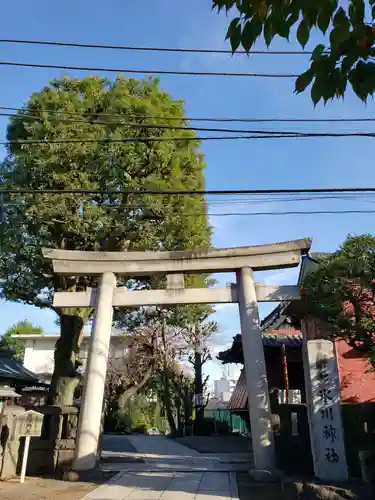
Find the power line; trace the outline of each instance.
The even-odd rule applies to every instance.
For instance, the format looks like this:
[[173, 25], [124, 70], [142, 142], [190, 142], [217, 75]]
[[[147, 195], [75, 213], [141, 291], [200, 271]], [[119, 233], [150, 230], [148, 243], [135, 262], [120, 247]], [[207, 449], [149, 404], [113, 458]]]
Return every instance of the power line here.
[[[150, 119], [158, 119], [168, 121], [192, 121], [215, 122], [227, 122], [250, 123], [289, 123], [318, 123], [371, 122], [375, 122], [375, 117], [359, 118], [358, 117], [354, 118], [231, 118], [209, 117], [178, 117], [158, 115], [141, 115], [134, 112], [127, 114], [135, 118]], [[34, 111], [46, 113], [76, 116], [90, 117], [97, 114], [94, 112], [76, 112], [43, 108], [39, 108]], [[26, 116], [30, 116], [28, 110], [23, 108], [0, 106], [0, 110], [18, 111], [23, 112]], [[124, 114], [106, 113], [97, 113], [101, 117], [120, 118], [124, 118]], [[4, 113], [3, 116], [19, 116], [17, 115]]]
[[[162, 124], [141, 123], [131, 122], [120, 122], [102, 121], [72, 120], [68, 119], [67, 122], [78, 123], [88, 123], [96, 125], [120, 125], [132, 128], [157, 129], [168, 130], [196, 131], [232, 133], [268, 134], [270, 135], [275, 134], [298, 135], [299, 131], [279, 131], [257, 130], [223, 128], [213, 128], [199, 127], [166, 125]], [[0, 116], [7, 116], [19, 118], [24, 118], [33, 120], [42, 121], [49, 119], [49, 117], [45, 117], [25, 114], [21, 115], [0, 112]]]
[[345, 201], [369, 203], [375, 203], [375, 198], [363, 197], [372, 193], [358, 193], [351, 196], [336, 194], [338, 195], [308, 196], [282, 197], [248, 199], [250, 198], [234, 198], [218, 200], [206, 200], [206, 203], [211, 206], [246, 205], [259, 205], [265, 203], [284, 203], [291, 202], [312, 201], [314, 202], [324, 200]]
[[[213, 49], [191, 48], [152, 47], [145, 47], [121, 45], [93, 44], [72, 42], [47, 41], [35, 40], [5, 39], [1, 39], [0, 43], [23, 44], [50, 46], [72, 47], [79, 48], [102, 49], [153, 52], [166, 52], [183, 53], [228, 54], [234, 55], [232, 50], [226, 49]], [[311, 55], [312, 51], [286, 51], [264, 50], [252, 50], [248, 53], [243, 50], [237, 50], [234, 54], [251, 55]]]
[[244, 195], [284, 195], [307, 194], [313, 194], [317, 195], [331, 193], [371, 193], [375, 194], [375, 187], [357, 187], [347, 188], [296, 188], [274, 189], [252, 189], [208, 190], [172, 190], [168, 189], [164, 190], [146, 189], [122, 189], [114, 190], [92, 189], [35, 189], [26, 189], [0, 188], [0, 194], [54, 194], [59, 195], [70, 194], [93, 195], [101, 194], [104, 195], [115, 195], [126, 194], [133, 195], [174, 196], [190, 196], [194, 195], [203, 196], [221, 196]]
[[[188, 136], [174, 137], [151, 137], [153, 136], [145, 137], [105, 138], [101, 139], [62, 139], [40, 140], [36, 139], [26, 140], [22, 140], [0, 141], [0, 145], [39, 145], [68, 144], [81, 143], [79, 144], [92, 143], [106, 144], [115, 143], [143, 143], [151, 141], [154, 142], [181, 141], [186, 141], [190, 142], [195, 141], [206, 141], [215, 140], [219, 141], [228, 140], [253, 139], [288, 138], [295, 138], [300, 137], [300, 134], [296, 135], [288, 135], [283, 134], [279, 135], [260, 135], [248, 136], [244, 135], [238, 136], [218, 136], [192, 137]], [[374, 134], [369, 134], [370, 137], [375, 136], [375, 132]]]
[[[160, 137], [133, 137], [115, 138], [111, 137], [92, 139], [78, 139], [74, 138], [68, 139], [54, 139], [42, 140], [36, 139], [0, 141], [0, 145], [36, 145], [71, 144], [78, 143], [82, 144], [89, 143], [107, 144], [114, 143], [143, 143], [147, 142], [186, 141], [190, 142], [195, 141], [213, 141], [236, 140], [279, 139], [286, 139], [319, 138], [366, 137], [375, 137], [375, 132], [352, 132], [330, 133], [304, 133], [300, 132], [296, 133], [291, 132], [287, 133], [279, 132], [273, 132], [270, 134], [259, 135], [221, 136], [215, 136], [193, 137], [189, 136], [171, 137], [164, 136]], [[262, 134], [262, 131], [258, 131], [258, 134]]]
[[[207, 214], [209, 217], [240, 216], [275, 216], [298, 215], [313, 215], [336, 214], [371, 214], [375, 213], [375, 210], [338, 210], [334, 211], [328, 210], [323, 210], [321, 211], [295, 211], [273, 212], [239, 212], [217, 213], [209, 213]], [[180, 215], [193, 216], [201, 216], [206, 214], [183, 214]], [[181, 214], [176, 214], [177, 216]]]
[[[139, 129], [155, 129], [170, 130], [193, 131], [230, 133], [253, 134], [264, 134], [271, 135], [312, 136], [308, 134], [316, 134], [319, 136], [324, 136], [331, 133], [329, 132], [321, 132], [321, 133], [278, 130], [262, 130], [223, 128], [211, 128], [205, 127], [170, 125], [121, 121], [85, 120], [71, 119], [67, 119], [51, 116], [53, 117], [46, 117], [38, 115], [6, 113], [0, 112], [0, 116], [6, 116], [21, 119], [27, 119], [39, 121], [51, 120], [56, 120], [61, 123], [79, 123], [97, 125], [103, 125], [107, 126], [112, 125], [116, 125]], [[360, 131], [354, 134], [362, 134]]]
[[[158, 213], [150, 217], [157, 219], [163, 216], [173, 215], [175, 217], [201, 217], [205, 216], [210, 217], [230, 217], [234, 216], [239, 217], [264, 216], [278, 216], [301, 215], [336, 215], [359, 214], [374, 214], [375, 210], [314, 210], [310, 211], [294, 211], [250, 212], [197, 212], [193, 213], [175, 212], [166, 212]], [[138, 207], [109, 206], [101, 205], [100, 208], [115, 209], [133, 210]], [[26, 208], [23, 204], [19, 207]], [[2, 206], [8, 206], [5, 202]], [[13, 204], [12, 206], [17, 206]]]
[[198, 72], [188, 71], [158, 70], [131, 69], [117, 68], [87, 67], [64, 65], [43, 64], [37, 63], [25, 63], [6, 61], [0, 61], [0, 65], [5, 66], [29, 68], [55, 69], [68, 70], [72, 70], [90, 72], [94, 71], [107, 72], [137, 74], [175, 75], [184, 76], [204, 76], [249, 77], [276, 78], [297, 78], [299, 74], [279, 74], [228, 72], [206, 72], [202, 71]]

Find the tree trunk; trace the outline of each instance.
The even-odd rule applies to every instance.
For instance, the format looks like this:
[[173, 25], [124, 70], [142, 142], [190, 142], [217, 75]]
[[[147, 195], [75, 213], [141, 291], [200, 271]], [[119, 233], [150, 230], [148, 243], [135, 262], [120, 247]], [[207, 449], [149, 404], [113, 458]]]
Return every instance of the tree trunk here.
[[184, 399], [184, 412], [185, 430], [189, 428], [189, 436], [191, 434], [192, 426], [192, 420], [193, 400], [193, 395], [191, 392], [187, 392]]
[[172, 435], [175, 435], [177, 431], [176, 426], [176, 425], [171, 405], [170, 392], [168, 373], [165, 373], [162, 375], [163, 379], [163, 401], [166, 414]]
[[85, 324], [85, 319], [78, 315], [76, 310], [62, 309], [60, 313], [60, 337], [56, 342], [54, 358], [55, 362], [54, 372], [52, 378], [48, 403], [61, 406], [68, 406], [73, 405], [74, 393], [79, 384], [81, 378], [77, 372], [77, 352], [79, 348], [79, 339]]
[[136, 395], [139, 390], [148, 382], [153, 372], [153, 368], [151, 366], [145, 373], [140, 382], [133, 385], [127, 389], [119, 396], [118, 403], [118, 407], [122, 410], [125, 406], [130, 397]]
[[184, 424], [182, 416], [181, 407], [181, 403], [180, 405], [177, 401], [176, 404], [176, 410], [177, 424], [178, 434], [182, 436], [184, 435]]
[[200, 401], [196, 407], [195, 428], [197, 434], [199, 435], [200, 431], [202, 428], [204, 420], [204, 406], [202, 398], [203, 398], [203, 392], [202, 359], [202, 345], [200, 337], [200, 333], [198, 333], [198, 337], [195, 349], [194, 358], [194, 372], [195, 376], [194, 381], [194, 390], [195, 394], [199, 396]]
[[169, 380], [169, 372], [167, 358], [167, 348], [168, 348], [165, 334], [166, 330], [166, 322], [165, 317], [161, 316], [161, 337], [163, 349], [163, 370], [162, 374], [163, 388], [163, 402], [168, 421], [172, 435], [177, 433], [176, 425], [172, 409], [171, 400], [171, 394]]

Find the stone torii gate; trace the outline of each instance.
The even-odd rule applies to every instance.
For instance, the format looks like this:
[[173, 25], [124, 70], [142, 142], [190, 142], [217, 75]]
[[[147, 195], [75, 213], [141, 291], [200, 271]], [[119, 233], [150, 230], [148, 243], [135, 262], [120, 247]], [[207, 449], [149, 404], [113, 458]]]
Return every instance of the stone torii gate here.
[[[282, 301], [300, 298], [299, 288], [295, 286], [268, 286], [254, 281], [253, 271], [280, 269], [298, 266], [302, 255], [309, 251], [311, 244], [310, 238], [266, 245], [191, 251], [93, 252], [43, 249], [45, 259], [52, 260], [55, 273], [69, 276], [92, 275], [100, 276], [99, 289], [89, 289], [83, 292], [56, 292], [53, 304], [55, 308], [74, 307], [92, 307], [96, 309], [86, 369], [74, 468], [78, 470], [86, 470], [94, 468], [96, 464], [103, 401], [113, 314], [113, 307], [131, 307], [156, 305], [238, 303], [242, 335], [255, 469], [273, 471], [275, 464], [274, 442], [272, 433], [268, 386], [257, 301]], [[236, 272], [236, 283], [223, 288], [184, 289], [184, 274]], [[130, 291], [123, 287], [116, 288], [116, 275], [137, 277], [155, 275], [167, 275], [167, 289], [135, 291]]]

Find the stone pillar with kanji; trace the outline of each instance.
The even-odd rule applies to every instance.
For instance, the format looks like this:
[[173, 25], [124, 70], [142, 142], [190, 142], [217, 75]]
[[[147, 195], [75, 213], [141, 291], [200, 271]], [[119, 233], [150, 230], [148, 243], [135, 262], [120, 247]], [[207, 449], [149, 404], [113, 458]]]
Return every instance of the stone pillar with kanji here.
[[348, 471], [344, 440], [344, 434], [341, 413], [340, 382], [336, 357], [334, 349], [334, 345], [331, 341], [323, 339], [316, 339], [305, 342], [304, 349], [304, 363], [306, 392], [310, 433], [310, 437], [315, 477], [325, 481], [346, 481], [348, 477]]

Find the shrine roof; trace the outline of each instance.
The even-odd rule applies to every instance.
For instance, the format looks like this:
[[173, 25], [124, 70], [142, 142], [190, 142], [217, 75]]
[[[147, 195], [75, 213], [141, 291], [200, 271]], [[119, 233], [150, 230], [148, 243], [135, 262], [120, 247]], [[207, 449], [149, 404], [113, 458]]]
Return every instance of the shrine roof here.
[[0, 350], [0, 381], [12, 381], [17, 382], [21, 384], [34, 385], [39, 383], [38, 375], [25, 368], [20, 361], [11, 358], [11, 352], [3, 350]]

